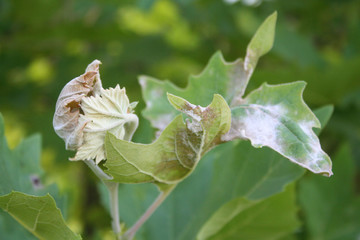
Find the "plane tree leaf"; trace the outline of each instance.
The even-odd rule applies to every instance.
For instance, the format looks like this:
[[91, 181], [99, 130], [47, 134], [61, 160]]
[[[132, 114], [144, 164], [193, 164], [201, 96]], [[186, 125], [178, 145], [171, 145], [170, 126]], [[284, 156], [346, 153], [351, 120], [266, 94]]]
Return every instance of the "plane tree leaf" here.
[[8, 213], [29, 231], [39, 239], [50, 239], [59, 240], [68, 239], [70, 240], [81, 239], [81, 237], [75, 234], [67, 227], [59, 209], [56, 206], [54, 199], [49, 194], [42, 197], [34, 196], [18, 192], [10, 192], [12, 193], [0, 197], [0, 206], [4, 211]]
[[316, 173], [321, 173], [328, 176], [332, 175], [331, 166], [331, 161], [327, 154], [322, 150], [318, 139], [312, 128], [320, 128], [320, 122], [307, 106], [302, 99], [302, 93], [306, 84], [302, 81], [278, 85], [269, 85], [265, 83], [258, 89], [250, 93], [242, 102], [242, 104], [232, 108], [232, 125], [231, 129], [227, 134], [223, 136], [223, 140], [244, 139], [249, 139], [255, 147], [267, 146], [283, 155], [293, 162]]
[[355, 239], [360, 236], [360, 197], [358, 192], [356, 192], [356, 184], [357, 180], [355, 162], [350, 148], [347, 144], [340, 147], [333, 160], [334, 166], [334, 176], [329, 179], [324, 179], [319, 176], [313, 175], [307, 175], [299, 181], [299, 201], [303, 211], [305, 226], [306, 239], [321, 239], [346, 240]]
[[211, 216], [211, 218], [206, 222], [197, 235], [198, 240], [236, 239], [253, 239], [274, 240], [279, 239], [293, 232], [300, 226], [300, 224], [297, 218], [297, 209], [295, 196], [294, 185], [290, 185], [285, 191], [269, 198], [261, 200], [249, 200], [245, 198], [236, 198], [225, 204]]
[[274, 85], [263, 84], [260, 88], [243, 97], [246, 87], [259, 58], [270, 50], [273, 44], [276, 18], [276, 12], [267, 18], [257, 31], [247, 47], [246, 55], [244, 60], [240, 59], [232, 63], [227, 63], [220, 53], [216, 53], [211, 59], [203, 72], [198, 76], [191, 76], [188, 85], [185, 89], [181, 89], [167, 81], [163, 82], [149, 77], [141, 77], [140, 82], [147, 108], [142, 113], [155, 127], [162, 131], [165, 127], [174, 117], [176, 113], [170, 106], [166, 98], [167, 92], [183, 97], [194, 104], [202, 104], [209, 101], [208, 98], [217, 93], [224, 97], [231, 109], [232, 119], [232, 126], [230, 132], [223, 136], [222, 140], [227, 141], [238, 139], [250, 140], [255, 147], [267, 146], [278, 152], [293, 162], [316, 173], [328, 176], [332, 175], [331, 168], [331, 161], [327, 154], [322, 150], [318, 139], [313, 131], [313, 128], [320, 128], [319, 122], [303, 100], [302, 95], [305, 86], [305, 82], [296, 82], [288, 84]]
[[39, 162], [41, 150], [41, 139], [40, 135], [34, 135], [25, 139], [13, 150], [9, 149], [4, 133], [4, 121], [2, 116], [0, 113], [0, 184], [0, 196], [9, 193], [13, 190], [25, 192], [31, 194], [43, 193], [44, 187], [41, 182], [41, 178], [43, 174], [42, 170], [40, 168], [40, 162]]
[[[9, 149], [4, 133], [4, 119], [0, 113], [0, 208], [9, 214], [0, 211], [0, 228], [1, 236], [5, 239], [36, 239], [30, 232], [39, 237], [44, 235], [38, 235], [38, 229], [29, 232], [18, 223], [20, 223], [28, 229], [23, 223], [34, 217], [27, 214], [35, 211], [33, 203], [40, 208], [41, 203], [46, 210], [50, 205], [54, 205], [54, 212], [60, 212], [55, 206], [54, 198], [47, 196], [45, 202], [43, 197], [37, 197], [49, 193], [55, 198], [58, 205], [62, 210], [64, 207], [64, 199], [59, 194], [56, 185], [45, 185], [42, 180], [43, 178], [43, 172], [40, 167], [41, 139], [40, 135], [34, 135], [25, 139], [13, 150]], [[71, 231], [61, 227], [59, 231]], [[41, 239], [56, 239], [51, 237], [46, 238], [42, 237]], [[58, 220], [64, 221], [61, 216]], [[54, 235], [61, 233], [53, 232]], [[49, 220], [53, 216], [49, 215]], [[44, 226], [48, 223], [43, 222]], [[53, 228], [54, 232], [57, 229]]]
[[168, 126], [154, 143], [150, 144], [138, 144], [118, 139], [110, 133], [107, 134], [105, 142], [107, 158], [105, 165], [107, 169], [106, 172], [112, 176], [114, 181], [126, 183], [155, 182], [170, 184], [177, 183], [191, 173], [199, 161], [202, 156], [214, 146], [222, 142], [221, 136], [227, 132], [230, 128], [231, 117], [229, 108], [225, 100], [218, 94], [214, 95], [211, 104], [206, 107], [194, 105], [182, 98], [169, 94], [168, 98], [173, 107], [179, 111], [185, 113], [188, 117], [185, 123], [181, 114], [176, 117]]

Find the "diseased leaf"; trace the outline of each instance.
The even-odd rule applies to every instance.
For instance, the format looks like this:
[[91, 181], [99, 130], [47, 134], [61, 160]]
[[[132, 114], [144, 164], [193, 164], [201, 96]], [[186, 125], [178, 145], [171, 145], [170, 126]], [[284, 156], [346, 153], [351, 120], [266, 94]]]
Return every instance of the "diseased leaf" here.
[[[204, 71], [199, 76], [190, 76], [188, 85], [185, 89], [181, 89], [168, 81], [163, 82], [147, 76], [141, 76], [139, 80], [140, 84], [142, 87], [143, 98], [146, 103], [146, 108], [142, 113], [151, 123], [153, 126], [161, 131], [173, 120], [178, 113], [171, 105], [167, 99], [167, 92], [181, 97], [194, 104], [204, 106], [208, 104], [211, 101], [214, 94], [222, 95], [228, 103], [233, 102], [235, 97], [243, 94], [246, 87], [246, 74], [243, 68], [243, 60], [239, 59], [237, 61], [230, 63], [225, 62], [221, 53], [218, 52], [213, 55]], [[238, 86], [235, 88], [232, 86]]]
[[348, 240], [357, 239], [360, 235], [360, 197], [356, 190], [355, 184], [356, 180], [355, 171], [356, 169], [349, 145], [343, 145], [335, 155], [333, 162], [334, 164], [334, 175], [331, 179], [326, 179], [313, 175], [308, 175], [301, 179], [299, 183], [299, 199], [303, 210], [306, 230], [306, 238], [311, 240], [316, 239]]
[[209, 239], [214, 240], [218, 239], [220, 240], [225, 239], [229, 240], [234, 239], [253, 239], [272, 240], [279, 239], [293, 232], [300, 226], [300, 224], [297, 218], [297, 208], [295, 202], [296, 201], [295, 196], [294, 185], [290, 185], [284, 192], [260, 201], [249, 200], [245, 198], [237, 198], [230, 201], [224, 205], [212, 215], [212, 217], [206, 222], [197, 235], [197, 240], [202, 240]]
[[75, 150], [82, 144], [82, 132], [84, 125], [79, 126], [78, 121], [81, 113], [80, 104], [82, 99], [87, 96], [94, 96], [100, 93], [100, 89], [102, 89], [102, 85], [99, 72], [99, 65], [102, 63], [98, 60], [95, 60], [87, 66], [85, 73], [67, 83], [62, 90], [57, 101], [53, 121], [53, 126], [55, 131], [65, 142], [66, 149]]
[[205, 108], [194, 105], [181, 98], [172, 95], [168, 95], [169, 100], [176, 109], [187, 114], [190, 118], [184, 123], [182, 116], [178, 115], [162, 133], [160, 137], [152, 144], [138, 144], [117, 139], [113, 134], [107, 134], [105, 142], [107, 158], [105, 165], [108, 169], [105, 171], [114, 177], [113, 181], [128, 183], [151, 182], [157, 182], [169, 184], [177, 183], [191, 173], [203, 155], [214, 146], [221, 142], [221, 136], [229, 130], [231, 121], [230, 110], [225, 101], [220, 95], [214, 95], [212, 103]]
[[248, 46], [245, 61], [239, 60], [232, 63], [226, 63], [220, 53], [214, 55], [205, 69], [199, 76], [190, 78], [188, 86], [183, 90], [166, 81], [164, 83], [148, 77], [141, 77], [140, 82], [147, 107], [143, 112], [144, 116], [157, 128], [161, 131], [175, 117], [175, 112], [171, 110], [166, 100], [166, 93], [168, 92], [185, 98], [191, 102], [197, 104], [208, 100], [209, 96], [216, 93], [222, 95], [231, 108], [232, 120], [232, 130], [221, 139], [225, 141], [237, 139], [249, 139], [255, 147], [267, 146], [278, 152], [293, 162], [316, 173], [320, 173], [328, 176], [332, 176], [330, 159], [322, 150], [318, 139], [311, 128], [320, 128], [320, 123], [301, 98], [305, 86], [305, 82], [296, 82], [289, 84], [276, 85], [272, 86], [265, 84], [260, 88], [251, 93], [244, 99], [243, 96], [248, 82], [259, 58], [270, 50], [273, 44], [276, 18], [276, 12], [266, 19], [255, 34]]
[[29, 231], [37, 237], [37, 238], [46, 240], [51, 239], [55, 240], [74, 239], [81, 239], [81, 237], [74, 234], [66, 225], [60, 211], [56, 206], [54, 199], [49, 194], [42, 197], [33, 196], [18, 192], [12, 192], [9, 194], [4, 196], [0, 196], [0, 207], [14, 218]]
[[302, 93], [306, 84], [305, 82], [295, 82], [293, 83], [272, 86], [265, 83], [258, 89], [249, 94], [243, 101], [242, 104], [232, 108], [232, 126], [230, 131], [223, 138], [223, 140], [244, 139], [249, 139], [255, 147], [267, 146], [280, 153], [293, 162], [316, 173], [321, 173], [328, 176], [332, 175], [331, 168], [331, 161], [327, 154], [322, 150], [319, 141], [312, 128], [320, 128], [320, 122], [307, 106], [302, 99]]

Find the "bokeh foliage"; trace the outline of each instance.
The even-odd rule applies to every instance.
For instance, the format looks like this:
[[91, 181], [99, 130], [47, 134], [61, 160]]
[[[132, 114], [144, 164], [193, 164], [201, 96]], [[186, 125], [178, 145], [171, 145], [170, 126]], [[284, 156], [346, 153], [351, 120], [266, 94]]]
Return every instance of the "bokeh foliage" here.
[[[82, 73], [87, 65], [95, 58], [103, 62], [100, 71], [104, 87], [114, 86], [118, 83], [126, 88], [131, 101], [141, 100], [136, 113], [144, 107], [137, 78], [141, 74], [172, 80], [175, 84], [185, 87], [189, 74], [199, 74], [214, 51], [221, 50], [226, 60], [232, 61], [245, 54], [246, 45], [264, 18], [277, 9], [278, 15], [275, 43], [271, 52], [261, 59], [250, 82], [249, 91], [265, 81], [272, 84], [303, 80], [309, 82], [303, 96], [312, 109], [327, 104], [334, 104], [336, 111], [320, 138], [325, 151], [334, 156], [340, 146], [347, 143], [349, 154], [340, 155], [352, 162], [354, 179], [353, 196], [359, 195], [359, 185], [355, 181], [359, 178], [360, 156], [360, 67], [360, 2], [355, 0], [328, 0], [284, 1], [276, 0], [259, 2], [258, 6], [248, 6], [242, 0], [232, 5], [218, 0], [153, 0], [121, 1], [109, 0], [103, 1], [73, 0], [61, 1], [47, 0], [20, 1], [0, 0], [0, 111], [4, 114], [6, 134], [10, 147], [15, 147], [24, 136], [39, 132], [43, 139], [42, 167], [48, 174], [48, 182], [57, 182], [72, 204], [68, 213], [70, 225], [76, 232], [82, 232], [84, 239], [94, 239], [108, 235], [110, 218], [100, 203], [93, 177], [82, 163], [69, 163], [67, 159], [75, 154], [64, 150], [64, 143], [57, 137], [52, 128], [52, 117], [59, 92], [68, 81]], [[149, 123], [144, 119], [140, 119], [140, 126], [134, 140], [138, 142], [149, 142], [154, 138]], [[311, 237], [311, 227], [306, 226], [301, 229], [300, 237]], [[302, 185], [307, 187], [311, 179]]]

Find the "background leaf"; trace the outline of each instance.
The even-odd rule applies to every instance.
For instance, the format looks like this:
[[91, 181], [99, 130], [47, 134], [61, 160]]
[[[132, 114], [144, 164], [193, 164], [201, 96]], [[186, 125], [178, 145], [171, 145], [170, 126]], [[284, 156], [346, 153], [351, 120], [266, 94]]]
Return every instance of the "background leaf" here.
[[303, 209], [306, 231], [308, 239], [342, 239], [346, 240], [355, 239], [360, 235], [360, 200], [359, 196], [355, 194], [354, 182], [355, 174], [354, 162], [351, 155], [349, 145], [344, 145], [337, 153], [334, 159], [334, 176], [327, 181], [317, 176], [312, 175], [308, 175], [301, 180], [299, 184], [300, 188], [299, 195], [300, 203]]
[[197, 240], [212, 239], [212, 240], [219, 239], [219, 240], [226, 239], [265, 239], [281, 239], [294, 231], [301, 225], [297, 217], [297, 210], [294, 185], [291, 185], [283, 192], [261, 201], [250, 201], [245, 198], [237, 198], [225, 204], [217, 211], [211, 217], [200, 230], [197, 236]]
[[[24, 140], [13, 150], [9, 149], [4, 133], [4, 123], [2, 115], [0, 113], [0, 184], [0, 191], [1, 207], [4, 211], [12, 204], [19, 204], [24, 206], [18, 209], [14, 208], [6, 210], [11, 214], [12, 211], [16, 211], [14, 216], [16, 220], [27, 218], [24, 212], [30, 211], [33, 206], [27, 201], [34, 201], [40, 209], [43, 202], [45, 208], [49, 200], [42, 202], [41, 197], [31, 196], [32, 195], [43, 195], [49, 193], [54, 196], [60, 209], [65, 209], [65, 199], [59, 195], [56, 185], [46, 185], [43, 176], [43, 172], [40, 167], [41, 139], [39, 135], [35, 135]], [[35, 239], [32, 235], [21, 226], [9, 215], [4, 213], [0, 215], [0, 227], [2, 235], [1, 236], [7, 239]], [[9, 206], [7, 206], [7, 201], [13, 201], [12, 197], [14, 194], [17, 202], [9, 202]], [[51, 205], [55, 206], [55, 202], [51, 196], [46, 197], [52, 200]], [[19, 191], [24, 192], [13, 194], [11, 191]], [[27, 196], [23, 193], [32, 194]], [[62, 216], [60, 221], [63, 221]]]

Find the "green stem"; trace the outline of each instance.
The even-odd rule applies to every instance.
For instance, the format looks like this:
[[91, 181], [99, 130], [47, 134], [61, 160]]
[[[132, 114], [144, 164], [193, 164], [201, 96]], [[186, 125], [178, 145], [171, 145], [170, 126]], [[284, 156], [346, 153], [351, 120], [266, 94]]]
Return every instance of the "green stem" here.
[[124, 235], [124, 239], [128, 240], [132, 240], [138, 230], [154, 212], [161, 204], [167, 197], [172, 191], [176, 186], [176, 184], [166, 190], [161, 192], [152, 204], [138, 220]]
[[90, 160], [86, 160], [84, 161], [88, 166], [94, 173], [105, 185], [109, 193], [110, 207], [110, 212], [112, 219], [112, 228], [114, 232], [117, 237], [117, 239], [121, 239], [121, 230], [119, 214], [118, 199], [118, 183], [108, 181], [112, 179], [112, 177], [106, 174], [94, 161]]
[[99, 179], [103, 181], [110, 180], [112, 179], [112, 177], [106, 174], [93, 160], [84, 160], [84, 161], [88, 166], [94, 173]]
[[112, 227], [113, 231], [118, 239], [120, 240], [121, 238], [121, 233], [120, 218], [119, 214], [118, 195], [118, 185], [120, 184], [113, 182], [104, 182], [109, 192], [110, 208], [110, 212], [112, 219]]
[[128, 114], [126, 117], [126, 123], [124, 124], [125, 132], [125, 137], [124, 135], [123, 140], [129, 141], [131, 140], [134, 133], [138, 126], [138, 119], [137, 115], [133, 114]]

